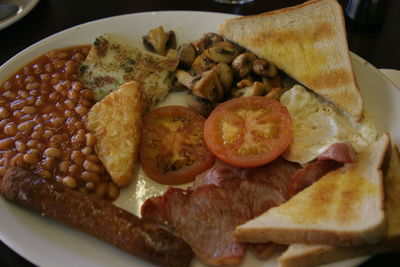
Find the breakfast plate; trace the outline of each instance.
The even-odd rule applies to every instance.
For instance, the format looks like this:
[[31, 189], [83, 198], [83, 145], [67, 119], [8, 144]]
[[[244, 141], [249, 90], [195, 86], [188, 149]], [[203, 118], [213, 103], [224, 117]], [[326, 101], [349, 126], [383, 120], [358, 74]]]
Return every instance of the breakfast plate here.
[[14, 15], [4, 19], [0, 21], [0, 30], [9, 26], [13, 24], [21, 19], [26, 15], [38, 4], [39, 0], [19, 0], [17, 1], [1, 1], [6, 3], [3, 4], [8, 4], [8, 2], [10, 2], [10, 4], [17, 4], [19, 7], [17, 13]]
[[[11, 248], [34, 264], [41, 266], [150, 266], [150, 264], [123, 252], [90, 236], [60, 224], [48, 218], [44, 218], [40, 215], [17, 206], [0, 198], [0, 239]], [[216, 31], [223, 20], [235, 16], [221, 13], [168, 11], [166, 12], [151, 12], [132, 14], [103, 19], [73, 27], [49, 37], [29, 47], [15, 56], [4, 64], [0, 70], [0, 82], [5, 81], [9, 76], [23, 65], [49, 50], [83, 44], [92, 43], [96, 36], [105, 33], [112, 33], [124, 36], [137, 46], [142, 47], [142, 37], [151, 29], [161, 25], [167, 30], [175, 30], [178, 44], [197, 39], [207, 32]], [[357, 55], [352, 54], [352, 60], [358, 82], [364, 95], [366, 108], [372, 116], [380, 133], [389, 131], [395, 143], [400, 144], [400, 123], [396, 118], [400, 111], [400, 91], [381, 72]], [[115, 201], [116, 205], [138, 215], [141, 204], [145, 199], [163, 193], [167, 188], [149, 180], [139, 168], [133, 182], [128, 188], [122, 190], [119, 198]], [[276, 266], [276, 257], [264, 262], [258, 261], [249, 252], [241, 265], [246, 266]], [[180, 92], [169, 95], [162, 105], [177, 104], [182, 104], [184, 93]], [[361, 263], [366, 257], [333, 264], [333, 266], [353, 266]], [[194, 261], [192, 266], [203, 266], [200, 262]]]

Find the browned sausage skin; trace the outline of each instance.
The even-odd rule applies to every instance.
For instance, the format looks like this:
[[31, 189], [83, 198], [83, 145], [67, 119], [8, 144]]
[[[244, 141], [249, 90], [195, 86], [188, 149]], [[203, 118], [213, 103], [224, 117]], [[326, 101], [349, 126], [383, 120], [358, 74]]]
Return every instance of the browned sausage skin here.
[[160, 266], [189, 266], [193, 253], [190, 247], [187, 243], [151, 222], [141, 219], [130, 213], [97, 196], [70, 189], [50, 179], [45, 179], [19, 167], [12, 167], [5, 173], [0, 186], [0, 193], [7, 199], [80, 230], [90, 234], [115, 246], [129, 253]]

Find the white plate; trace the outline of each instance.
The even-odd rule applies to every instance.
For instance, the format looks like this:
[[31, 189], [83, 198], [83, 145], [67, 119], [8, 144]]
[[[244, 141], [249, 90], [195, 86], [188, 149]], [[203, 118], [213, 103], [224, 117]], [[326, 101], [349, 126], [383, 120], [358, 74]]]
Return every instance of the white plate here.
[[[48, 219], [12, 204], [0, 198], [0, 237], [3, 242], [30, 261], [41, 266], [97, 266], [145, 266], [150, 264], [144, 262], [94, 238]], [[141, 47], [141, 38], [150, 29], [163, 25], [166, 30], [175, 30], [178, 43], [198, 39], [203, 33], [217, 30], [220, 23], [225, 19], [234, 16], [225, 14], [200, 12], [171, 12], [153, 12], [133, 14], [104, 19], [77, 26], [54, 35], [39, 42], [26, 49], [5, 63], [0, 69], [0, 83], [8, 78], [12, 73], [31, 60], [48, 50], [92, 42], [97, 35], [109, 32], [120, 34], [129, 39], [135, 44]], [[400, 93], [391, 82], [376, 69], [358, 56], [352, 55], [354, 66], [359, 83], [365, 96], [366, 107], [371, 112], [380, 132], [389, 131], [397, 144], [400, 144], [400, 122], [397, 118], [400, 113]], [[145, 198], [159, 193], [164, 189], [146, 178], [139, 169], [138, 176], [129, 188], [123, 191], [115, 204], [127, 210], [137, 214], [138, 209]], [[242, 266], [276, 266], [276, 261], [272, 260], [261, 262], [255, 260], [253, 256], [247, 255]], [[338, 266], [360, 264], [365, 258], [342, 262]], [[167, 99], [167, 103], [180, 102], [179, 98], [175, 95]], [[192, 266], [202, 266], [196, 260]]]
[[397, 87], [398, 89], [400, 86], [400, 70], [390, 69], [379, 69], [383, 74], [391, 80]]
[[[9, 2], [11, 3], [9, 4], [17, 4], [19, 5], [19, 9], [17, 13], [13, 16], [7, 18], [1, 21], [0, 22], [0, 30], [9, 26], [23, 18], [26, 15], [38, 4], [39, 0], [14, 0]], [[6, 4], [10, 1], [5, 1], [4, 5], [5, 4]]]

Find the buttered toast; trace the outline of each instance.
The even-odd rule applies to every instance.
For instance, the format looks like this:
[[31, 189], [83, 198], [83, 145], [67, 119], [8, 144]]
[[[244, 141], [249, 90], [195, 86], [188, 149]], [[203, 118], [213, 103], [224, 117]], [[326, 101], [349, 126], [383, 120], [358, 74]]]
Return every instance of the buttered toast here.
[[87, 122], [87, 128], [97, 139], [95, 149], [98, 156], [113, 180], [119, 187], [127, 186], [130, 182], [133, 176], [133, 172], [137, 161], [137, 156], [141, 130], [143, 109], [142, 90], [140, 84], [136, 82], [128, 82], [119, 87], [119, 89], [112, 92], [106, 96], [99, 102], [94, 105], [89, 112]]
[[222, 36], [250, 50], [258, 56], [271, 62], [308, 88], [332, 102], [340, 108], [348, 113], [358, 121], [362, 118], [363, 106], [363, 99], [357, 84], [349, 54], [342, 8], [335, 0], [311, 0], [300, 5], [258, 15], [235, 18], [226, 20], [220, 27], [219, 32]]
[[337, 247], [325, 245], [299, 244], [291, 244], [288, 248], [278, 259], [281, 267], [299, 267], [312, 266], [329, 263], [350, 258], [371, 254], [392, 251], [400, 248], [400, 156], [399, 151], [395, 144], [392, 144], [390, 156], [390, 161], [384, 184], [385, 186], [385, 204], [388, 227], [387, 230], [387, 237], [381, 242], [374, 245], [351, 247], [352, 248]]
[[233, 234], [236, 240], [242, 242], [252, 242], [256, 243], [271, 242], [282, 244], [307, 243], [340, 246], [353, 246], [377, 243], [386, 236], [386, 221], [384, 205], [383, 175], [381, 169], [389, 142], [389, 135], [385, 134], [358, 154], [354, 162], [346, 164], [342, 167], [329, 173], [282, 205], [271, 209], [259, 216], [237, 227]]

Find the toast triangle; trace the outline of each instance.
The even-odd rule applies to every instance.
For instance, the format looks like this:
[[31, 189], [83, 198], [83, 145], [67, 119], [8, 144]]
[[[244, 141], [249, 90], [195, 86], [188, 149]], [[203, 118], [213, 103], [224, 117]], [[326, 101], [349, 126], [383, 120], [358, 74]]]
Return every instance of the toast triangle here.
[[392, 143], [388, 170], [385, 179], [385, 203], [388, 226], [386, 239], [379, 243], [374, 245], [362, 246], [348, 248], [323, 245], [299, 244], [293, 244], [277, 259], [281, 267], [300, 267], [320, 265], [342, 260], [370, 254], [393, 251], [400, 247], [400, 154], [396, 145]]
[[310, 89], [329, 100], [348, 113], [358, 121], [362, 118], [363, 106], [363, 99], [357, 84], [349, 54], [342, 8], [335, 0], [312, 0], [296, 6], [257, 15], [229, 19], [220, 25], [219, 33], [224, 37], [240, 45], [253, 52], [259, 57], [266, 59]]
[[381, 168], [388, 147], [389, 139], [388, 134], [384, 134], [377, 141], [371, 144], [357, 155], [355, 161], [329, 173], [282, 205], [271, 209], [259, 216], [237, 227], [233, 234], [237, 241], [255, 243], [272, 242], [280, 244], [307, 243], [340, 246], [351, 246], [371, 244], [377, 243], [386, 236], [386, 224], [384, 206], [383, 176]]

